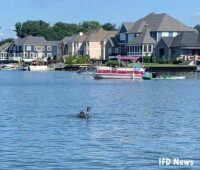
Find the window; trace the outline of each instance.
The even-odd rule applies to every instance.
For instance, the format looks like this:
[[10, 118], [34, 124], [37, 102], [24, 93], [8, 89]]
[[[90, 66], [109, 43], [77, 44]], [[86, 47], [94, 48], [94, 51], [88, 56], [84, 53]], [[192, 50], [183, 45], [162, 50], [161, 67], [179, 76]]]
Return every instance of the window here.
[[52, 49], [52, 47], [51, 46], [47, 46], [47, 51], [51, 51]]
[[142, 46], [144, 47], [144, 52], [147, 52], [147, 45]]
[[140, 45], [139, 48], [139, 52], [142, 52], [142, 45]]
[[133, 52], [133, 46], [130, 46], [130, 52]]
[[108, 48], [108, 54], [111, 54], [112, 53], [112, 49], [110, 48]]
[[120, 33], [120, 41], [125, 41], [125, 33]]
[[138, 46], [135, 46], [135, 52], [138, 52]]
[[47, 53], [47, 57], [52, 57], [52, 53]]
[[42, 58], [45, 58], [45, 53], [42, 53]]
[[25, 58], [28, 58], [28, 53], [25, 53]]
[[149, 52], [153, 51], [151, 49], [151, 45], [148, 45], [148, 52]]
[[33, 53], [30, 53], [30, 57], [32, 60], [33, 56]]
[[45, 47], [43, 46], [34, 46], [34, 51], [45, 51]]
[[158, 32], [157, 35], [157, 41], [162, 37], [162, 33], [160, 32]]
[[173, 37], [177, 36], [179, 34], [177, 32], [173, 32]]
[[26, 51], [31, 51], [31, 46], [26, 46]]
[[169, 32], [162, 32], [162, 37], [169, 37]]
[[128, 34], [128, 42], [132, 41], [134, 38], [134, 34]]

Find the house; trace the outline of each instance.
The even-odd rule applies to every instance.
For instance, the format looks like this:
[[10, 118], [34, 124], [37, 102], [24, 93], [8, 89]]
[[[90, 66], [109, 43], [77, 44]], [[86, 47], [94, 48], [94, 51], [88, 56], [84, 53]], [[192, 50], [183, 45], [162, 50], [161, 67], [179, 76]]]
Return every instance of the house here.
[[89, 55], [91, 59], [96, 60], [105, 60], [106, 58], [106, 44], [109, 38], [111, 37], [115, 37], [117, 32], [115, 31], [106, 31], [102, 29], [97, 29], [99, 30], [95, 30], [89, 33], [87, 37], [84, 42], [85, 44], [84, 53], [85, 55]]
[[1, 46], [0, 47], [0, 60], [8, 60], [8, 55], [7, 51], [10, 45], [10, 43], [6, 43]]
[[62, 54], [65, 55], [71, 56], [76, 55], [83, 55], [84, 52], [82, 51], [84, 50], [82, 45], [87, 36], [88, 35], [86, 35], [81, 32], [77, 33], [79, 34], [75, 34], [69, 37], [65, 37], [62, 41], [62, 46], [63, 50]]
[[133, 36], [137, 36], [136, 35], [128, 34], [131, 30], [133, 28], [134, 22], [123, 22], [120, 28], [116, 37], [116, 39], [118, 43], [118, 46], [119, 50], [118, 48], [119, 53], [123, 55], [126, 54], [126, 45], [129, 41], [133, 39], [132, 35]]
[[89, 33], [83, 34], [81, 31], [74, 41], [74, 55], [84, 55], [85, 54], [84, 49], [85, 51], [85, 41], [87, 38]]
[[62, 41], [63, 51], [63, 55], [89, 55], [91, 59], [96, 60], [105, 60], [106, 56], [106, 44], [107, 40], [111, 37], [115, 37], [115, 36], [117, 32], [115, 31], [106, 31], [102, 29], [96, 29], [98, 30], [93, 30], [87, 33], [82, 33], [76, 34], [70, 37], [65, 37]]
[[59, 41], [46, 41], [44, 37], [30, 36], [26, 36], [28, 37], [20, 38], [19, 38], [13, 41], [10, 45], [7, 51], [8, 53], [8, 58], [11, 60], [19, 61], [32, 62], [34, 59], [38, 58], [42, 58], [45, 60], [47, 60], [49, 58], [55, 58], [59, 59], [59, 56], [60, 58], [62, 54], [61, 51], [61, 42]]
[[149, 55], [147, 56], [153, 55], [155, 46], [158, 41], [163, 37], [174, 37], [181, 33], [186, 32], [195, 32], [195, 30], [185, 25], [171, 16], [165, 13], [158, 14], [152, 13], [150, 13], [150, 14], [140, 19], [135, 22], [127, 23], [123, 23], [118, 33], [117, 37], [119, 48], [119, 54], [125, 55], [123, 54], [125, 54], [133, 56], [144, 56]]
[[110, 56], [112, 59], [112, 57], [116, 58], [114, 57], [120, 54], [120, 52], [121, 46], [120, 46], [118, 41], [116, 37], [117, 36], [113, 36], [108, 38], [105, 46], [106, 50], [105, 59], [108, 60]]
[[185, 60], [190, 61], [195, 61], [200, 55], [200, 34], [196, 32], [185, 32], [180, 34], [175, 37], [165, 37], [160, 39], [156, 46], [155, 53], [156, 53], [157, 61], [158, 61], [163, 57], [164, 57], [172, 61], [176, 59], [177, 57], [181, 57]]

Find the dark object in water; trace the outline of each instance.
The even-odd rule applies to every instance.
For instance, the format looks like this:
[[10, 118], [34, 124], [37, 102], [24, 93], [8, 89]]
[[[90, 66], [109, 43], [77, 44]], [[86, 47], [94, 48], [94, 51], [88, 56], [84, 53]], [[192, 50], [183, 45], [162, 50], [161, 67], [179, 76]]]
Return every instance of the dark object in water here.
[[152, 72], [152, 78], [156, 78], [158, 75], [158, 73], [156, 72]]
[[89, 113], [91, 109], [91, 107], [87, 107], [87, 111], [86, 112], [82, 111], [76, 115], [79, 117], [80, 118], [88, 119], [89, 117]]
[[145, 72], [142, 76], [143, 79], [146, 80], [151, 80], [153, 77], [155, 79], [157, 76], [158, 75], [157, 72]]

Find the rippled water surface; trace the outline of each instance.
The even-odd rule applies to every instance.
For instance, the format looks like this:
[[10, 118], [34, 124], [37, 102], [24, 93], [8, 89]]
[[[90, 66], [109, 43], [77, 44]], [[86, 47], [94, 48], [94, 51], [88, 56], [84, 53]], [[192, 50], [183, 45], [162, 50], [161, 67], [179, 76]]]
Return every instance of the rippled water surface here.
[[[28, 72], [0, 71], [0, 170], [36, 170], [53, 169], [57, 170], [68, 169], [77, 170], [81, 169], [86, 170], [92, 169], [96, 170], [100, 169], [111, 170], [119, 169], [130, 170], [134, 169], [138, 170], [143, 169], [167, 169], [170, 167], [160, 167], [158, 164], [158, 159], [164, 157], [186, 159], [190, 159], [194, 160], [194, 166], [190, 167], [183, 167], [186, 169], [200, 169], [200, 74], [194, 73], [184, 73], [187, 77], [186, 80], [154, 80], [150, 81], [118, 80], [95, 80], [90, 76], [82, 76], [72, 72]], [[87, 121], [77, 118], [76, 115], [80, 110], [85, 110], [86, 106], [92, 106], [91, 115], [90, 119]], [[173, 166], [172, 169], [179, 169]]]

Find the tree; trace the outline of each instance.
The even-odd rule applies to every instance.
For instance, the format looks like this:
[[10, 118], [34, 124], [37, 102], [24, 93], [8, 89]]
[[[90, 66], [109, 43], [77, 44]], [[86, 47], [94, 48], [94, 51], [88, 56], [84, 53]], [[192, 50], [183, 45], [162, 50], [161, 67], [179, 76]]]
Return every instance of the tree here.
[[15, 29], [17, 30], [15, 30], [17, 34], [18, 37], [22, 38], [28, 35], [39, 36], [44, 36], [46, 38], [48, 36], [49, 24], [41, 20], [37, 21], [27, 21], [23, 23], [18, 22], [18, 23], [15, 24]]
[[200, 24], [198, 24], [193, 28], [196, 29], [200, 34]]
[[101, 28], [101, 24], [97, 21], [83, 21], [83, 22], [79, 24], [80, 28], [80, 31], [86, 33], [84, 32], [88, 32], [92, 30]]
[[116, 29], [116, 25], [111, 23], [106, 23], [102, 25], [103, 29], [109, 31], [115, 31]]
[[45, 37], [46, 40], [60, 40], [67, 36], [70, 36], [79, 32], [85, 32], [83, 33], [89, 32], [92, 30], [102, 28], [102, 27], [106, 30], [110, 31], [111, 30], [116, 30], [115, 25], [115, 24], [110, 23], [106, 23], [102, 25], [97, 21], [82, 21], [84, 22], [78, 24], [74, 23], [68, 23], [58, 22], [56, 23], [52, 26], [50, 26], [50, 24], [44, 21], [40, 20], [32, 21], [33, 20], [29, 20], [22, 23], [21, 22], [17, 22], [15, 25], [15, 30], [18, 37], [21, 38], [25, 37], [29, 35], [36, 36], [41, 36]]
[[8, 39], [4, 39], [0, 41], [0, 46], [6, 43], [9, 43], [13, 41], [15, 39], [11, 38], [6, 38]]

